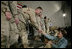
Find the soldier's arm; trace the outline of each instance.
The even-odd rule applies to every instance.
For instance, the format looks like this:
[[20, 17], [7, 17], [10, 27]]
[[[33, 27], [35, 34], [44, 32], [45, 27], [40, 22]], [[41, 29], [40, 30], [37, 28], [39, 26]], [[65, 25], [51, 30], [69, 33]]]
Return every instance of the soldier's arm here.
[[19, 21], [18, 17], [17, 8], [17, 1], [8, 1], [8, 3], [10, 10], [12, 14], [12, 16], [15, 20], [15, 22], [17, 25]]
[[38, 26], [36, 22], [35, 14], [33, 10], [32, 12], [33, 9], [29, 11], [28, 12], [26, 8], [23, 9], [23, 14], [27, 14], [28, 17], [25, 16], [23, 17], [27, 19], [31, 22], [29, 22], [32, 26], [38, 30], [39, 30]]
[[37, 26], [35, 14], [33, 10], [33, 9], [29, 11], [28, 12], [25, 8], [23, 11], [23, 13], [28, 14], [28, 17], [25, 16], [25, 18], [26, 18], [31, 21], [29, 22], [32, 26], [38, 30], [38, 26]]
[[30, 17], [30, 21], [31, 23], [30, 24], [35, 28], [38, 30], [39, 30], [39, 26], [38, 28], [37, 23], [33, 20], [34, 19]]
[[19, 17], [15, 15], [18, 15], [17, 8], [17, 1], [8, 1], [8, 4], [11, 12], [14, 18], [17, 17]]

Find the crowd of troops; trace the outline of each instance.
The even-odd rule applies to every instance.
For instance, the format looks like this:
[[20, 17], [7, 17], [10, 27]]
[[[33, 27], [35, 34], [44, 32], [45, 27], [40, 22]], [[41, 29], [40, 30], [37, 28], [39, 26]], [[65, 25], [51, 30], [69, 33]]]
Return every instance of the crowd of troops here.
[[1, 1], [1, 47], [10, 48], [11, 46], [12, 45], [16, 43], [17, 43], [17, 44], [21, 42], [21, 43], [23, 46], [23, 48], [28, 48], [29, 47], [29, 43], [30, 41], [33, 42], [30, 40], [37, 40], [37, 36], [38, 37], [44, 36], [40, 33], [39, 34], [40, 30], [42, 30], [47, 33], [49, 34], [49, 26], [47, 25], [48, 23], [49, 18], [48, 20], [46, 17], [42, 16], [42, 11], [44, 10], [40, 7], [37, 7], [35, 10], [29, 7], [28, 8], [25, 4], [21, 9], [17, 9], [17, 1]]

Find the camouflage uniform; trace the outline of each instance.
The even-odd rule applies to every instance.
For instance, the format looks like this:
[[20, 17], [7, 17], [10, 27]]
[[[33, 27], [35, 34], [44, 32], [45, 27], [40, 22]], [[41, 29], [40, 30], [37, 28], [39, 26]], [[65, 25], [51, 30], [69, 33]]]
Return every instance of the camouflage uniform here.
[[[24, 13], [25, 19], [28, 22], [28, 25], [27, 26], [29, 26], [27, 27], [28, 28], [27, 30], [28, 30], [28, 40], [29, 40], [29, 44], [32, 44], [33, 42], [32, 41], [34, 39], [34, 35], [36, 32], [34, 33], [33, 31], [35, 31], [34, 29], [38, 29], [38, 25], [37, 26], [36, 17], [35, 17], [35, 10], [32, 9], [27, 7], [27, 8], [24, 8], [22, 9], [23, 13]], [[32, 27], [32, 28], [29, 28], [29, 27]], [[31, 37], [30, 39], [29, 37]], [[31, 42], [30, 41], [31, 41]], [[31, 42], [32, 42], [32, 43]]]
[[[16, 25], [14, 21], [15, 21], [13, 17], [13, 15], [14, 14], [10, 13], [15, 11], [11, 11], [9, 7], [9, 3], [8, 1], [2, 1], [2, 2], [1, 6], [2, 4], [1, 9], [2, 9], [1, 14], [1, 33], [5, 35], [6, 37], [7, 35], [7, 42], [6, 46], [9, 47], [11, 46], [9, 45], [15, 44], [13, 43], [17, 42], [18, 36], [18, 30]], [[11, 19], [9, 20], [7, 20], [6, 13], [7, 12], [9, 12], [11, 16]], [[12, 3], [13, 2], [10, 3], [11, 5]], [[5, 10], [6, 7], [6, 12]]]
[[12, 14], [12, 19], [10, 21], [10, 29], [11, 27], [10, 36], [10, 43], [11, 45], [15, 43], [16, 42], [18, 42], [19, 33], [19, 29], [18, 31], [17, 26], [15, 22], [15, 18], [19, 17], [18, 16], [14, 14], [17, 14], [17, 6], [16, 8], [17, 4], [17, 1], [9, 1], [9, 4], [10, 10]]
[[38, 29], [38, 26], [36, 21], [35, 12], [33, 9], [29, 8], [23, 8], [23, 12], [25, 12], [25, 15], [24, 13], [26, 20], [29, 20], [29, 24], [30, 24], [34, 27]]
[[[7, 8], [7, 11], [10, 11], [8, 7], [8, 2], [7, 1], [1, 1], [1, 36], [3, 36], [3, 35], [6, 36], [6, 38], [7, 39], [6, 42], [4, 42], [5, 43], [4, 45], [6, 46], [4, 48], [7, 47], [6, 45], [8, 44], [8, 40], [9, 40], [9, 30], [10, 28], [9, 28], [9, 21], [6, 19], [5, 12]], [[1, 37], [1, 41], [3, 38]], [[1, 42], [1, 45], [3, 42]], [[2, 34], [4, 34], [2, 35]], [[4, 37], [5, 38], [5, 37]]]
[[22, 41], [22, 43], [24, 46], [24, 48], [27, 48], [28, 46], [28, 34], [26, 28], [26, 19], [24, 14], [26, 13], [23, 13], [22, 9], [19, 9], [18, 12], [19, 24], [17, 25], [20, 33], [19, 33], [21, 37]]
[[[19, 10], [17, 10], [17, 2], [15, 1], [11, 4], [11, 8], [14, 16], [14, 14], [18, 14], [14, 17], [19, 19], [19, 23], [17, 25], [17, 29], [18, 27], [19, 34], [22, 40], [22, 45], [23, 43], [24, 48], [28, 47], [28, 37], [25, 24], [26, 23], [25, 20], [24, 14], [21, 9]], [[13, 6], [14, 5], [16, 6]]]

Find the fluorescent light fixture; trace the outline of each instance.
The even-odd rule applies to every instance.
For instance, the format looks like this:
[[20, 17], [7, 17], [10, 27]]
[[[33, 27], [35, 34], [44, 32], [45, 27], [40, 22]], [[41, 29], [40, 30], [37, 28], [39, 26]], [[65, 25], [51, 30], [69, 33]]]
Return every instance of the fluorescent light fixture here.
[[64, 12], [63, 17], [66, 17], [66, 13], [65, 14]]

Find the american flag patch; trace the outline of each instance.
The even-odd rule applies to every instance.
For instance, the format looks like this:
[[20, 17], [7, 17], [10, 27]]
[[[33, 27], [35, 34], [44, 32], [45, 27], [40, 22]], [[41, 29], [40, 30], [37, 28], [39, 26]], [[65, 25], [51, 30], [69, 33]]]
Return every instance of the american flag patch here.
[[17, 4], [17, 9], [21, 9], [22, 7], [22, 5], [18, 3]]

